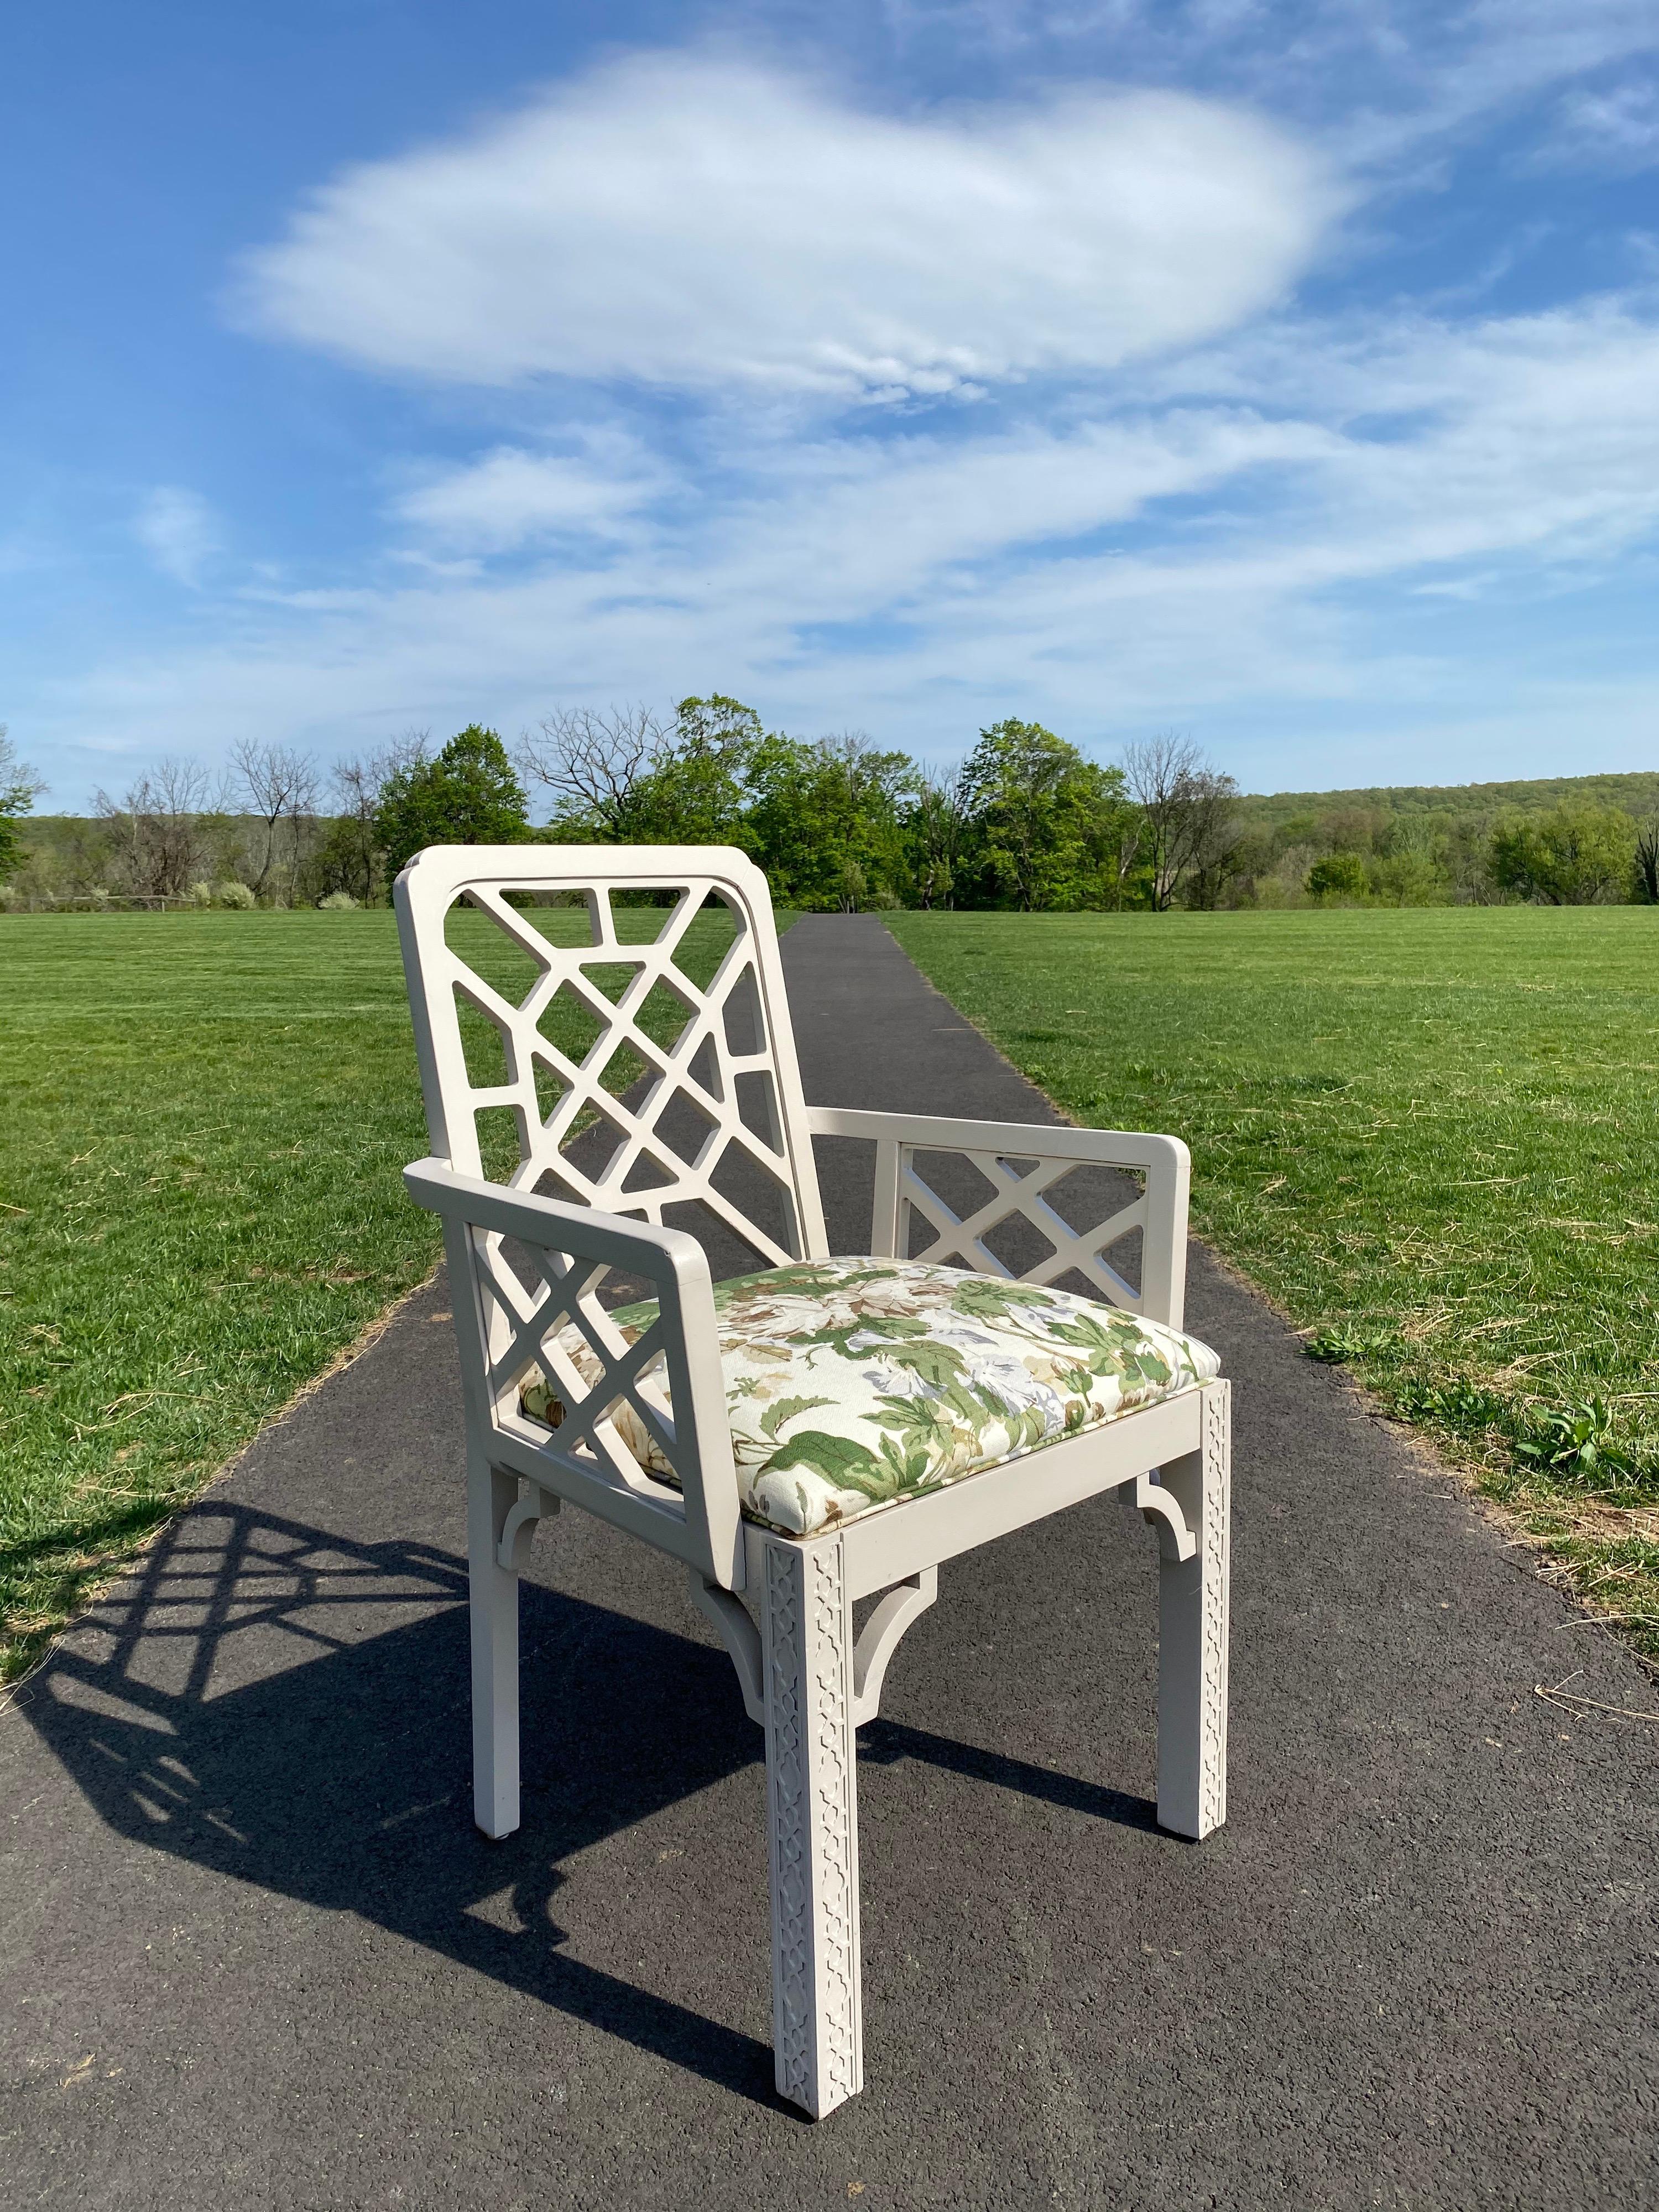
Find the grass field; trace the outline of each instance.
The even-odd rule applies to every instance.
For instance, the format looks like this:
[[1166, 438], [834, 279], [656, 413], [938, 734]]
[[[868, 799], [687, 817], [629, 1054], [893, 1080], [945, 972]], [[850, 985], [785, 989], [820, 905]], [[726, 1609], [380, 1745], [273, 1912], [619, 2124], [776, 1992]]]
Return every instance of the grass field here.
[[1307, 1332], [1315, 1354], [1343, 1360], [1390, 1408], [1427, 1429], [1548, 1547], [1563, 1571], [1659, 1655], [1659, 910], [1595, 908], [1108, 916], [890, 915], [894, 934], [939, 987], [1075, 1120], [1097, 1126], [1169, 1129], [1193, 1147], [1194, 1222]]
[[[437, 1224], [405, 1200], [399, 1170], [427, 1149], [394, 922], [388, 912], [17, 917], [0, 922], [0, 1048], [7, 1076], [0, 1167], [0, 1680], [24, 1667], [86, 1589], [132, 1548], [436, 1259]], [[456, 918], [479, 970], [510, 984], [521, 963], [481, 916]], [[684, 965], [702, 981], [730, 941], [730, 927], [713, 915], [694, 923]], [[654, 934], [663, 915], [641, 909], [617, 917], [623, 933]], [[584, 917], [544, 910], [542, 926], [578, 942]], [[575, 1014], [548, 1033], [579, 1051], [587, 1040]]]

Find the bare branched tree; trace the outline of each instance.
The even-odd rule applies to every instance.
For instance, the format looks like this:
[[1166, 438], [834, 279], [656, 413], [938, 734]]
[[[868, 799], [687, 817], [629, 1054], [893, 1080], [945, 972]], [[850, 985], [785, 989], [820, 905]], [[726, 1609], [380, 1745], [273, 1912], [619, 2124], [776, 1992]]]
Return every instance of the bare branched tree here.
[[1189, 881], [1200, 903], [1212, 902], [1226, 854], [1234, 840], [1237, 787], [1232, 777], [1213, 769], [1194, 741], [1176, 732], [1164, 732], [1127, 748], [1123, 762], [1127, 790], [1141, 809], [1145, 828], [1141, 852], [1152, 866], [1153, 904], [1158, 910], [1168, 910], [1183, 881]]
[[412, 733], [380, 753], [336, 762], [330, 771], [337, 817], [323, 848], [324, 890], [346, 890], [365, 907], [373, 903], [380, 881], [381, 855], [377, 819], [382, 790], [392, 775], [424, 762], [429, 747], [427, 732]]
[[334, 763], [329, 774], [340, 814], [356, 822], [372, 823], [380, 784], [383, 780], [374, 761], [355, 758]]
[[1186, 847], [1181, 878], [1182, 895], [1189, 906], [1212, 910], [1218, 903], [1245, 830], [1238, 817], [1238, 787], [1231, 775], [1208, 768], [1200, 773], [1189, 792]]
[[305, 824], [316, 815], [317, 768], [311, 756], [287, 747], [244, 739], [232, 748], [231, 760], [240, 796], [247, 809], [264, 826], [263, 858], [252, 887], [257, 896], [264, 896], [270, 888], [283, 842], [288, 842], [291, 863], [298, 865]]
[[96, 813], [109, 823], [119, 841], [133, 890], [143, 896], [181, 897], [193, 879], [206, 826], [204, 817], [216, 811], [216, 793], [207, 771], [197, 763], [169, 757], [137, 781], [118, 802], [100, 789], [94, 801]]
[[1202, 754], [1194, 740], [1168, 730], [1126, 748], [1123, 763], [1127, 790], [1141, 810], [1144, 827], [1142, 848], [1152, 866], [1153, 905], [1161, 911], [1171, 903], [1177, 872], [1188, 782], [1202, 768]]
[[644, 706], [600, 708], [558, 708], [520, 739], [517, 759], [526, 775], [550, 790], [557, 805], [592, 817], [614, 836], [623, 834], [633, 791], [665, 751], [670, 734], [657, 716]]
[[366, 906], [373, 903], [381, 885], [383, 860], [378, 822], [382, 794], [391, 779], [425, 764], [432, 756], [430, 730], [410, 730], [375, 752], [337, 762], [329, 771], [334, 801], [334, 820], [323, 842], [319, 858], [321, 875], [313, 878], [319, 892], [345, 890]]
[[285, 811], [288, 872], [285, 893], [288, 905], [296, 904], [301, 878], [320, 837], [319, 812], [320, 784], [316, 763], [309, 755], [301, 756], [300, 771], [292, 782]]
[[430, 728], [416, 729], [411, 727], [370, 757], [368, 769], [378, 787], [396, 775], [427, 764], [432, 756], [432, 735]]

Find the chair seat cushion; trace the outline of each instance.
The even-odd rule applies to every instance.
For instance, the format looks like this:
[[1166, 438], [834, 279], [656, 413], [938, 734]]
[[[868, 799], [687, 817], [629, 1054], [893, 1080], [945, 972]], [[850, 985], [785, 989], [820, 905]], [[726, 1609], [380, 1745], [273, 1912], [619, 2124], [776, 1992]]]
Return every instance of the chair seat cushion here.
[[[1094, 1300], [1048, 1288], [923, 1263], [860, 1257], [806, 1261], [716, 1284], [714, 1296], [743, 1510], [747, 1516], [787, 1534], [807, 1535], [880, 1507], [933, 1491], [1194, 1387], [1218, 1374], [1218, 1356], [1193, 1337]], [[644, 1425], [625, 1401], [612, 1416], [617, 1433], [644, 1468], [670, 1482], [675, 1478]], [[564, 1410], [538, 1369], [521, 1387], [521, 1407], [531, 1418], [556, 1427]], [[610, 1317], [631, 1342], [656, 1318], [654, 1302], [618, 1308]], [[568, 1328], [560, 1344], [589, 1380], [599, 1364], [579, 1332]]]

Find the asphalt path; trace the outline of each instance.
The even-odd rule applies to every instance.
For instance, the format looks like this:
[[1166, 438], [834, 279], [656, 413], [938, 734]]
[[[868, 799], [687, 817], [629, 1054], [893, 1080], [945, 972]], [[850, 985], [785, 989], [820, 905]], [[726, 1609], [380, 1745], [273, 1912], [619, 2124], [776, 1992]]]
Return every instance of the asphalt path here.
[[[669, 1564], [574, 1511], [545, 1526], [524, 1584], [525, 1825], [495, 1845], [471, 1825], [459, 1385], [441, 1280], [411, 1298], [374, 1347], [296, 1407], [86, 1616], [0, 1720], [1, 2203], [106, 2209], [842, 2207], [1636, 2206], [1659, 2198], [1659, 1921], [1654, 1911], [1659, 1726], [1538, 1698], [1538, 1683], [1651, 1716], [1659, 1702], [1640, 1667], [1545, 1585], [1449, 1480], [1313, 1362], [1265, 1304], [1195, 1251], [1188, 1325], [1220, 1348], [1235, 1385], [1237, 1534], [1229, 1825], [1200, 1847], [1160, 1834], [1152, 1821], [1155, 1541], [1115, 1498], [1101, 1499], [955, 1563], [895, 1661], [860, 1761], [867, 2088], [816, 2127], [772, 2094], [762, 1750], [731, 1674]], [[783, 945], [808, 1097], [831, 1103], [1051, 1120], [1052, 1109], [930, 988], [871, 917], [800, 922]], [[832, 1146], [823, 1161], [833, 1248], [863, 1249], [870, 1170], [859, 1146]]]

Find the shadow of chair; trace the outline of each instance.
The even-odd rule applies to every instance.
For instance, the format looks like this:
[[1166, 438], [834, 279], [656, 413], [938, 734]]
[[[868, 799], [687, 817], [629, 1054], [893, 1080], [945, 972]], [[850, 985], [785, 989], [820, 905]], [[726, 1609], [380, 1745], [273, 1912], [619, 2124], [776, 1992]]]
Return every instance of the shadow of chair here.
[[[556, 1914], [562, 1862], [760, 1761], [760, 1747], [723, 1651], [526, 1580], [524, 1629], [547, 1692], [527, 1715], [535, 1817], [505, 1841], [486, 1840], [471, 1820], [465, 1563], [422, 1542], [362, 1543], [222, 1498], [210, 1498], [173, 1523], [132, 1573], [101, 1596], [17, 1704], [107, 1826], [135, 1844], [263, 1889], [360, 1917], [762, 2104], [793, 2113], [775, 2090], [767, 2043], [570, 1955]], [[1152, 1803], [883, 1719], [866, 1729], [861, 1756], [884, 1766], [910, 1758], [1149, 1832], [1157, 1827]]]

